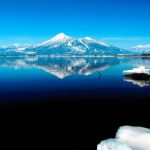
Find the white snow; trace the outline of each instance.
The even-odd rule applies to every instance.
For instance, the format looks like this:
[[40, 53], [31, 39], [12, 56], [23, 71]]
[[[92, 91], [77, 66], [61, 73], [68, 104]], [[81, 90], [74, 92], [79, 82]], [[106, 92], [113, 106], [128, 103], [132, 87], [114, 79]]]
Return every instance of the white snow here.
[[42, 44], [39, 45], [42, 46], [49, 46], [47, 45], [58, 43], [62, 43], [66, 42], [73, 39], [71, 38], [73, 37], [70, 37], [64, 34], [65, 33], [61, 33], [57, 35], [51, 39], [42, 43]]
[[21, 47], [19, 48], [15, 49], [18, 51], [23, 51], [28, 47]]
[[30, 55], [35, 54], [37, 53], [33, 52], [27, 52], [26, 54]]
[[132, 46], [131, 51], [142, 54], [144, 53], [145, 54], [149, 54], [150, 52], [150, 45], [139, 45], [134, 47], [133, 48]]
[[84, 75], [87, 76], [92, 75], [94, 72], [103, 71], [109, 68], [111, 66], [109, 65], [103, 66], [96, 68], [90, 69], [90, 64], [86, 64], [84, 67], [79, 70], [79, 73]]
[[150, 48], [150, 45], [139, 45], [132, 48], [139, 49], [143, 49]]
[[90, 41], [96, 41], [90, 37], [86, 37], [83, 39]]
[[83, 53], [86, 51], [81, 47], [79, 46], [73, 46], [70, 48], [74, 51], [77, 51]]
[[127, 70], [123, 71], [123, 74], [127, 75], [131, 75], [136, 73], [137, 74], [145, 74], [150, 75], [150, 69], [146, 69], [145, 66], [141, 66], [137, 68], [133, 68], [132, 70]]
[[66, 35], [63, 33], [61, 33], [57, 35], [51, 39], [46, 41], [42, 43], [37, 45], [36, 47], [46, 46], [50, 46], [50, 48], [54, 48], [58, 47], [62, 44], [65, 44], [65, 46], [70, 48], [70, 49], [81, 52], [85, 52], [85, 49], [90, 49], [88, 44], [94, 43], [92, 44], [98, 44], [102, 46], [109, 47], [110, 47], [110, 45], [106, 43], [98, 41], [95, 40], [89, 37], [82, 38], [76, 39]]
[[116, 139], [117, 137], [121, 142], [126, 144], [132, 148], [134, 150], [150, 150], [150, 129], [142, 128], [143, 127], [139, 127], [123, 126], [125, 127], [121, 127], [118, 131], [116, 135]]
[[29, 45], [25, 45], [17, 43], [15, 43], [11, 45], [4, 48], [8, 48], [12, 50], [12, 49], [18, 51], [23, 51], [29, 47], [31, 46]]
[[120, 142], [118, 141], [120, 140], [112, 139], [107, 139], [109, 140], [102, 141], [101, 144], [100, 143], [97, 147], [97, 150], [133, 150], [131, 148], [124, 144]]
[[83, 42], [82, 39], [79, 39], [79, 42], [83, 44], [87, 49], [89, 49], [88, 45]]
[[120, 127], [116, 135], [116, 138], [114, 139], [110, 139], [102, 141], [98, 146], [97, 144], [97, 150], [150, 150], [150, 129], [145, 128], [141, 127], [136, 127], [126, 126], [122, 126], [124, 127]]
[[95, 40], [90, 37], [86, 37], [81, 40], [88, 42], [86, 43], [95, 43], [99, 44], [103, 46], [110, 47], [110, 45], [104, 42]]
[[70, 75], [67, 71], [66, 73], [65, 70], [59, 70], [61, 71], [55, 70], [50, 70], [46, 68], [42, 67], [39, 67], [39, 69], [41, 69], [50, 74], [55, 76], [60, 79], [63, 79]]
[[67, 46], [70, 47], [72, 46], [72, 42], [68, 42]]

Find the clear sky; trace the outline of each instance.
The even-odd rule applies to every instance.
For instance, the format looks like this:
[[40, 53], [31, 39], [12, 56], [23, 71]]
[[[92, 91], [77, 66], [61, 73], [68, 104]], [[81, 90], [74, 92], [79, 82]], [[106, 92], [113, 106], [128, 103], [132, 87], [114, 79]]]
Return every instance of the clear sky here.
[[80, 37], [89, 36], [101, 40], [105, 41], [111, 44], [122, 47], [128, 47], [141, 44], [150, 44], [150, 0], [0, 0], [0, 44], [2, 45], [14, 43], [36, 43], [44, 41], [61, 32], [63, 32], [74, 37]]

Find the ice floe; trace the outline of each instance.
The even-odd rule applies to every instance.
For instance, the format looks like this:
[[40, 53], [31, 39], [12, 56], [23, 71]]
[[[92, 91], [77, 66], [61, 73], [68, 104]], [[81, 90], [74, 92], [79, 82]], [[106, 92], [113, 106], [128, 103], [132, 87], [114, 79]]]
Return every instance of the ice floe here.
[[105, 140], [103, 141], [98, 145], [97, 146], [97, 150], [149, 150], [150, 148], [150, 129], [145, 128], [141, 127], [135, 127], [127, 126], [123, 126], [122, 128], [121, 126], [117, 132], [116, 137], [117, 138]]
[[148, 69], [144, 66], [141, 66], [137, 68], [133, 68], [132, 70], [127, 70], [123, 71], [123, 74], [126, 75], [141, 74], [143, 74], [150, 75], [150, 69]]
[[97, 146], [97, 150], [133, 150], [131, 148], [124, 144], [119, 141], [120, 140], [114, 139], [110, 139], [103, 141]]
[[141, 66], [137, 68], [133, 68], [132, 70], [127, 70], [123, 71], [124, 78], [123, 80], [128, 82], [133, 83], [133, 84], [138, 86], [141, 87], [149, 86], [150, 82], [150, 69], [148, 69], [144, 66]]

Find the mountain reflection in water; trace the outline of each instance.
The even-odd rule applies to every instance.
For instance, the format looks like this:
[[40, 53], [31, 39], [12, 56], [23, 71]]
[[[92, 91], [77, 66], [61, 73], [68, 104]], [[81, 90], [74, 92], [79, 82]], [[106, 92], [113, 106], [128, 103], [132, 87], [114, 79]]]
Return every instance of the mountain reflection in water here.
[[85, 58], [75, 57], [31, 57], [17, 58], [11, 57], [9, 58], [4, 57], [0, 58], [0, 68], [4, 68], [23, 69], [36, 69], [41, 70], [54, 76], [60, 79], [64, 79], [67, 77], [74, 75], [78, 75], [89, 76], [94, 74], [95, 73], [99, 73], [100, 78], [103, 73], [103, 72], [112, 68], [113, 68], [112, 71], [108, 72], [106, 75], [112, 76], [112, 81], [114, 76], [119, 76], [124, 81], [126, 81], [132, 83], [137, 86], [144, 87], [149, 85], [149, 80], [138, 80], [138, 81], [132, 78], [122, 78], [122, 71], [126, 68], [131, 68], [139, 66], [150, 66], [150, 61], [149, 59], [135, 58], [121, 58], [109, 57], [111, 58], [105, 57], [99, 58], [95, 57], [95, 58], [91, 57], [89, 58], [83, 57]]
[[[130, 125], [136, 125], [150, 128], [149, 120], [144, 118], [149, 118], [150, 111], [149, 110], [150, 89], [149, 82], [145, 81], [138, 81], [138, 84], [134, 79], [124, 78], [122, 72], [136, 67], [143, 66], [147, 67], [150, 66], [150, 59], [134, 58], [88, 58], [62, 57], [58, 58], [38, 57], [16, 58], [4, 58], [4, 57], [0, 59], [0, 103], [1, 117], [1, 135], [3, 131], [4, 139], [6, 139], [7, 133], [11, 135], [6, 141], [12, 143], [12, 141], [24, 143], [33, 143], [33, 149], [35, 149], [35, 145], [39, 147], [46, 144], [49, 146], [48, 149], [83, 150], [87, 150], [96, 149], [98, 143], [103, 140], [114, 136], [118, 128], [127, 124]], [[133, 82], [127, 82], [123, 80], [129, 80]], [[17, 132], [19, 137], [15, 137]], [[24, 144], [20, 149], [25, 147]], [[27, 135], [27, 139], [23, 137]], [[27, 147], [31, 148], [30, 145]], [[44, 149], [45, 147], [40, 148]]]
[[68, 76], [74, 75], [75, 74], [79, 74], [87, 76], [99, 71], [102, 71], [110, 67], [119, 63], [119, 61], [118, 59], [110, 58], [104, 58], [98, 59], [100, 58], [73, 58], [75, 57], [69, 58], [62, 57], [58, 58], [50, 58], [46, 57], [40, 58], [34, 57], [31, 57], [27, 58], [1, 58], [0, 61], [0, 67], [12, 67], [16, 69], [27, 68], [35, 68], [40, 69], [57, 77], [58, 78], [63, 79]]

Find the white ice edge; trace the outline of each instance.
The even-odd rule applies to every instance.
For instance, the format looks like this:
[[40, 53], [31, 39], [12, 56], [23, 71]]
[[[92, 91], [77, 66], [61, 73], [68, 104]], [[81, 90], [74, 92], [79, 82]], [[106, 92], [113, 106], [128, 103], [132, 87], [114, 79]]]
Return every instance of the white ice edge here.
[[132, 70], [127, 70], [123, 71], [123, 74], [128, 75], [137, 73], [135, 74], [143, 74], [141, 73], [145, 74], [150, 75], [150, 69], [146, 69], [146, 67], [145, 66], [141, 66], [137, 68], [133, 68]]
[[121, 126], [117, 132], [116, 137], [117, 138], [105, 140], [101, 142], [101, 143], [97, 145], [97, 150], [150, 150], [150, 129], [145, 128], [141, 127], [135, 127], [127, 126], [123, 126], [122, 128]]

